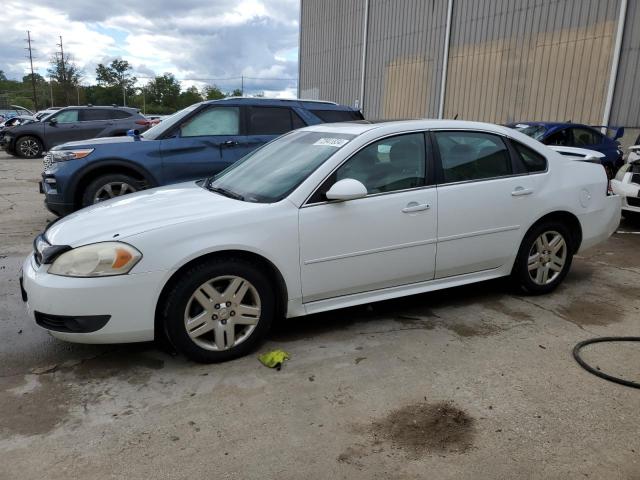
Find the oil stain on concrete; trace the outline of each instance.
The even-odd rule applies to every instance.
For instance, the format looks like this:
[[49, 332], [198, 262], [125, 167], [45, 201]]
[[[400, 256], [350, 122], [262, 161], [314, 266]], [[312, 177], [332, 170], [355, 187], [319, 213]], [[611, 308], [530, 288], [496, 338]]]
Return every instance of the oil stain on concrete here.
[[436, 453], [464, 453], [472, 447], [475, 433], [475, 420], [467, 413], [449, 402], [425, 403], [427, 402], [408, 405], [393, 411], [380, 420], [373, 422], [371, 429], [375, 444], [378, 440], [389, 441], [393, 447], [403, 450], [413, 457]]
[[580, 326], [606, 326], [621, 321], [623, 318], [624, 313], [621, 307], [608, 302], [603, 299], [597, 300], [581, 297], [572, 298], [569, 304], [558, 309], [558, 313], [567, 320]]

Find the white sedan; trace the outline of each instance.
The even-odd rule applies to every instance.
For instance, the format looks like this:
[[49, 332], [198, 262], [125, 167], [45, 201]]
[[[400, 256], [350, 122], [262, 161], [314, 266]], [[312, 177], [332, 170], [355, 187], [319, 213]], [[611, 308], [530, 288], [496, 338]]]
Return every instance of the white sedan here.
[[23, 295], [37, 323], [58, 338], [76, 342], [99, 343], [148, 341], [165, 335], [177, 349], [198, 362], [224, 361], [247, 353], [264, 337], [275, 316], [293, 317], [508, 276], [528, 294], [548, 293], [557, 287], [568, 272], [574, 254], [609, 238], [620, 219], [620, 197], [607, 194], [607, 178], [601, 165], [568, 159], [521, 133], [495, 125], [470, 122], [419, 120], [373, 124], [363, 123], [323, 124], [291, 132], [255, 151], [214, 178], [148, 190], [88, 207], [51, 225], [34, 243], [36, 251], [23, 262]]

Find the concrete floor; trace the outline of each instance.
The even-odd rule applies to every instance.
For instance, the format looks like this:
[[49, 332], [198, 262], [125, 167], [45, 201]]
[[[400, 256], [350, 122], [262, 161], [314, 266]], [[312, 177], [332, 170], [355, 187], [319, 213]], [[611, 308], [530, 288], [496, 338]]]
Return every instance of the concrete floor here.
[[[30, 252], [32, 237], [54, 217], [44, 211], [36, 183], [42, 162], [0, 157], [0, 479], [226, 478], [233, 479], [387, 479], [640, 478], [640, 392], [607, 382], [584, 372], [571, 357], [572, 345], [585, 338], [607, 335], [640, 335], [640, 234], [640, 224], [625, 222], [608, 243], [580, 255], [563, 285], [554, 294], [542, 297], [513, 296], [505, 281], [490, 282], [279, 323], [262, 349], [285, 348], [292, 356], [280, 372], [263, 367], [253, 355], [221, 365], [196, 365], [156, 349], [152, 344], [117, 346], [86, 346], [61, 343], [37, 328], [25, 312], [18, 291], [17, 274], [22, 258]], [[584, 356], [604, 371], [640, 380], [640, 347], [629, 345], [589, 347]]]

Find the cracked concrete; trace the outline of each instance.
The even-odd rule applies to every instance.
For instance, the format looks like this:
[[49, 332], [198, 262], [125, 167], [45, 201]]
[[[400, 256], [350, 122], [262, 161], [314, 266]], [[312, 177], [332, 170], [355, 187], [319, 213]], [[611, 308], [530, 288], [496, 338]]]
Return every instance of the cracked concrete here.
[[[41, 162], [12, 159], [0, 155], [0, 479], [227, 478], [469, 479], [486, 478], [594, 478], [623, 479], [640, 478], [640, 396], [637, 391], [603, 381], [580, 369], [570, 356], [574, 343], [595, 335], [640, 335], [640, 235], [617, 234], [605, 244], [580, 255], [563, 285], [552, 295], [537, 297], [516, 296], [502, 280], [279, 322], [260, 351], [282, 347], [292, 355], [280, 372], [264, 368], [253, 355], [221, 365], [197, 365], [159, 350], [152, 344], [96, 346], [66, 344], [50, 338], [26, 316], [18, 291], [17, 274], [21, 260], [29, 252], [32, 238], [53, 217], [44, 210], [36, 184]], [[634, 344], [612, 348], [600, 345], [584, 353], [604, 371], [637, 379], [640, 351]], [[640, 224], [622, 223], [623, 231], [640, 231]]]

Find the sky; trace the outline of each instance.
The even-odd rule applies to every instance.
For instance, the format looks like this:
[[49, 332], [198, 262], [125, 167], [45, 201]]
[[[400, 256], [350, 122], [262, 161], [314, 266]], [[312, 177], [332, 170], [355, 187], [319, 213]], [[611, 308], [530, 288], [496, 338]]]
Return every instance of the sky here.
[[299, 17], [299, 0], [141, 0], [125, 2], [116, 0], [4, 0], [0, 20], [0, 68], [8, 78], [19, 80], [30, 71], [26, 48], [27, 29], [31, 32], [35, 58], [34, 69], [45, 77], [50, 58], [58, 49], [59, 35], [62, 35], [65, 56], [69, 53], [84, 72], [83, 84], [94, 84], [96, 64], [106, 64], [116, 58], [126, 59], [133, 67], [133, 72], [140, 80], [140, 85], [148, 80], [143, 78], [170, 72], [182, 81], [183, 88], [194, 85], [200, 88], [207, 84], [217, 84], [224, 92], [240, 88], [241, 76], [245, 76], [244, 86], [247, 93], [264, 92], [266, 96], [296, 97]]

